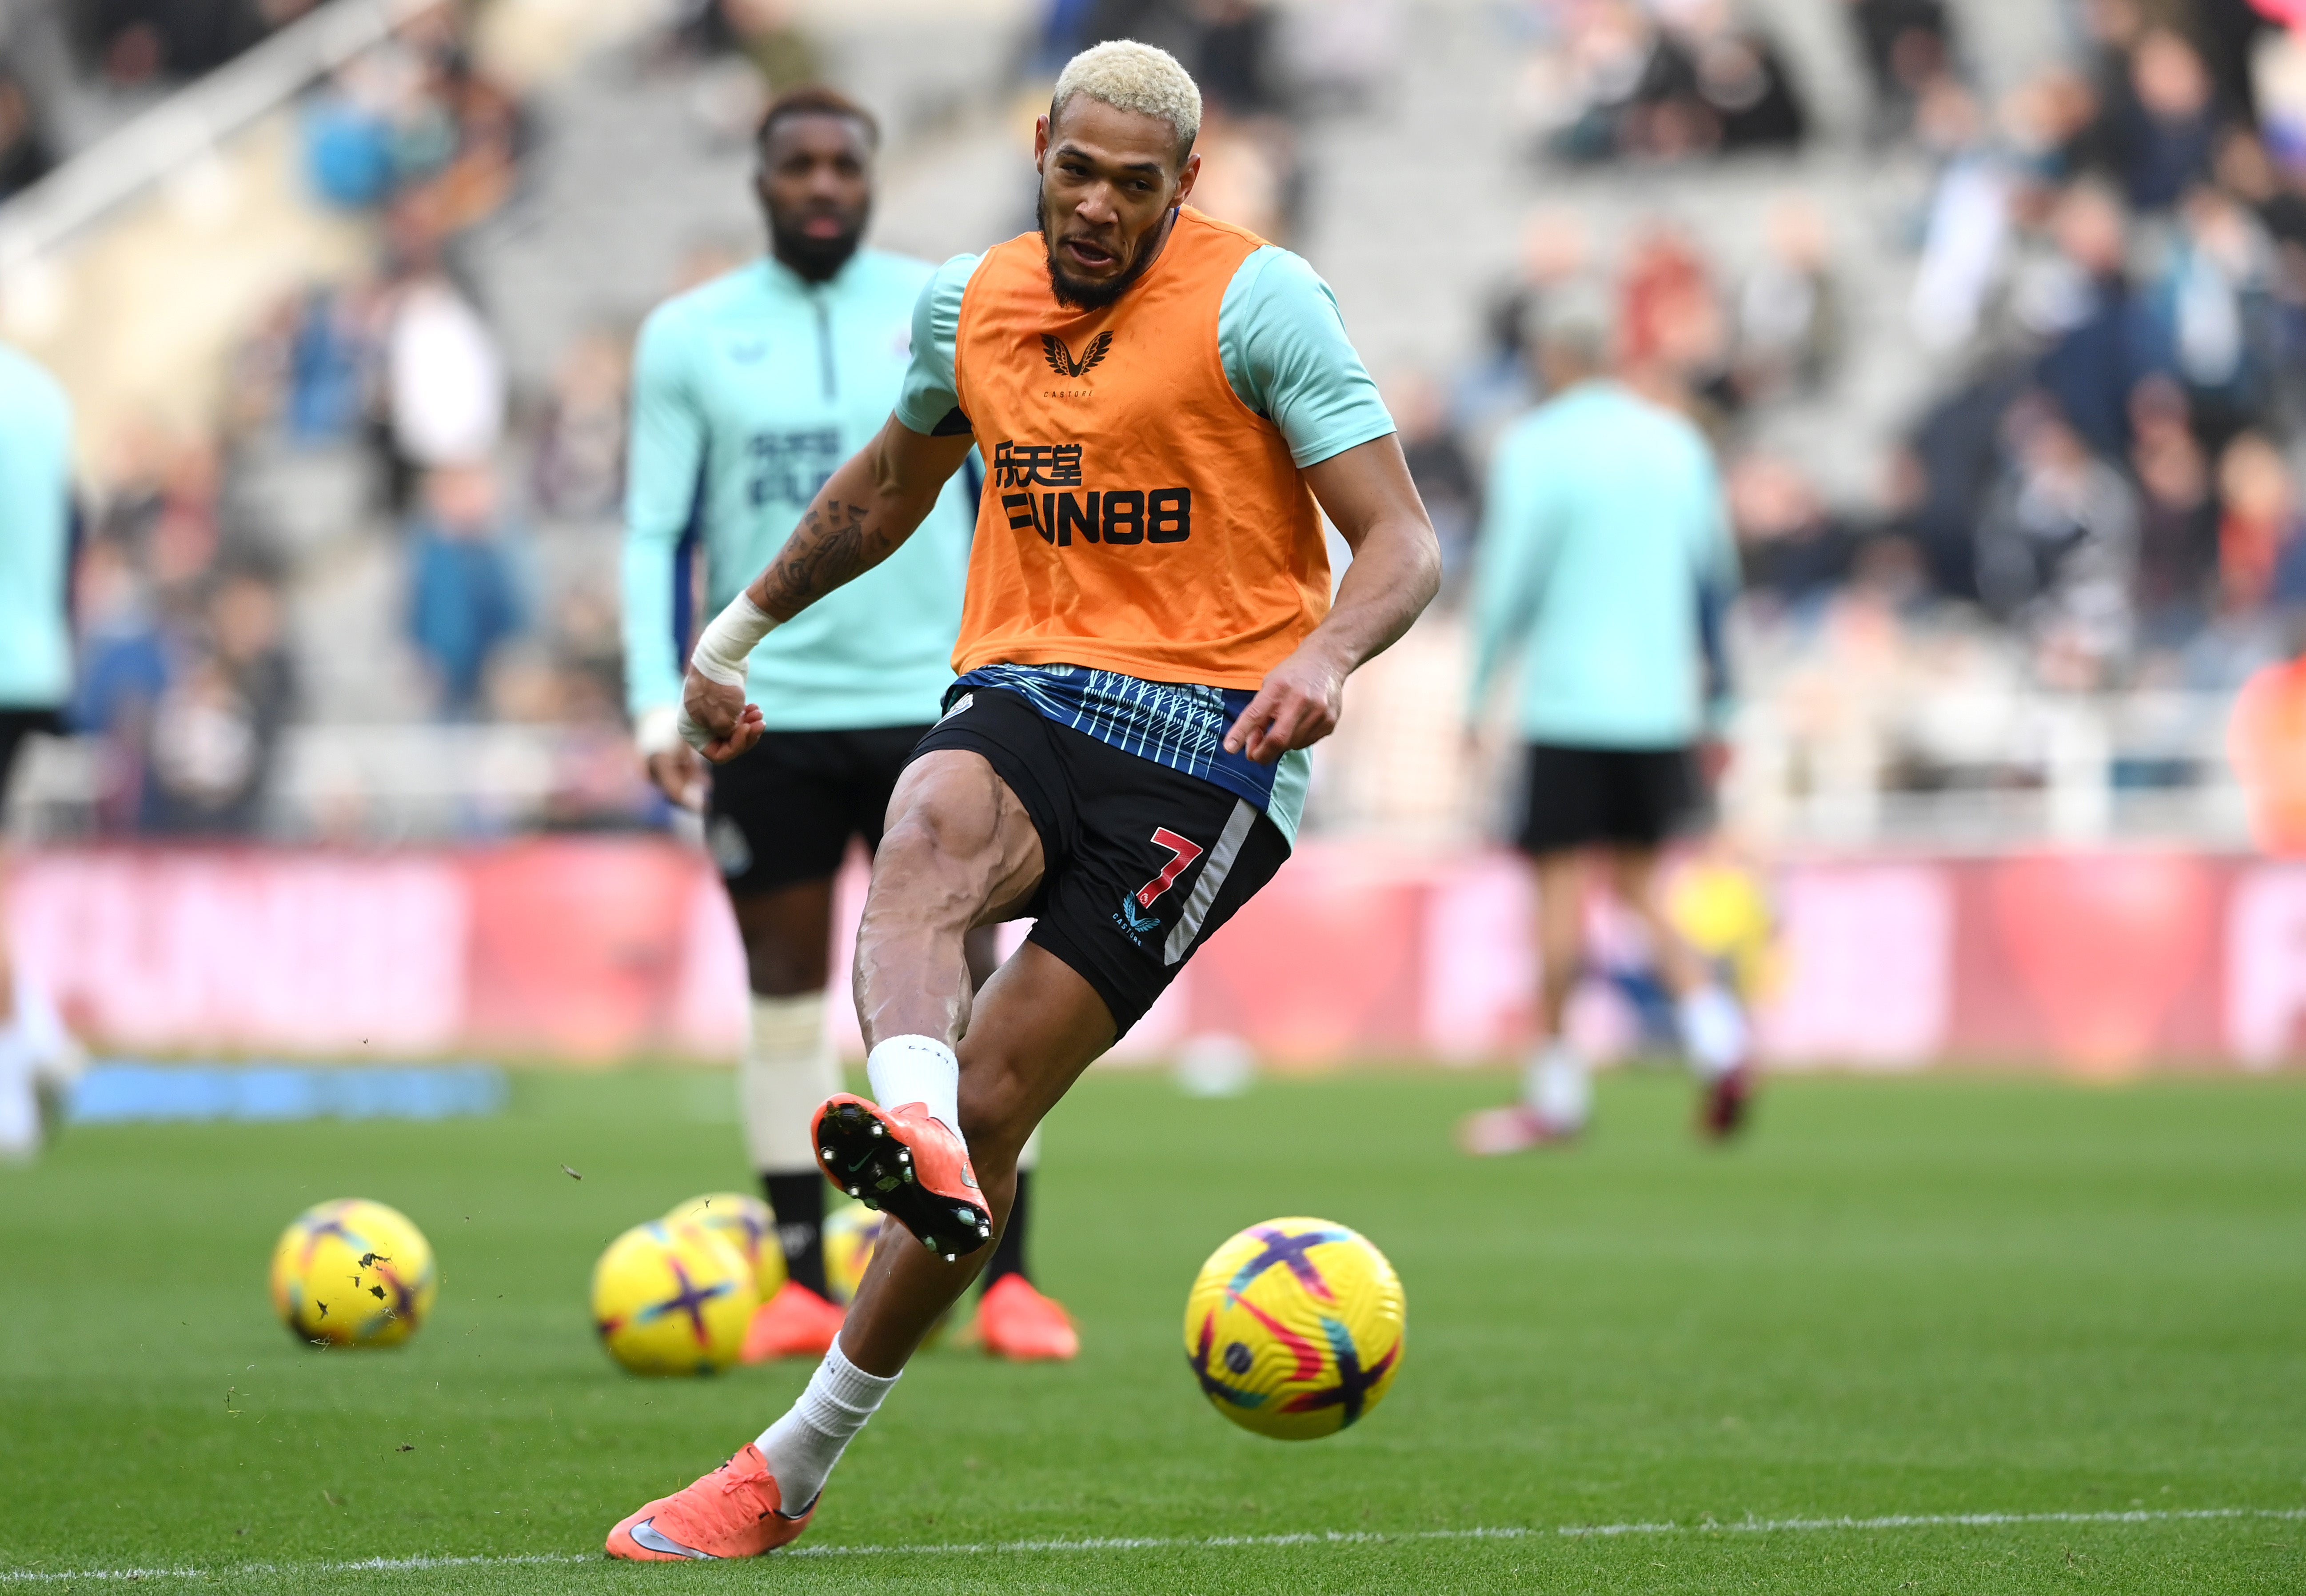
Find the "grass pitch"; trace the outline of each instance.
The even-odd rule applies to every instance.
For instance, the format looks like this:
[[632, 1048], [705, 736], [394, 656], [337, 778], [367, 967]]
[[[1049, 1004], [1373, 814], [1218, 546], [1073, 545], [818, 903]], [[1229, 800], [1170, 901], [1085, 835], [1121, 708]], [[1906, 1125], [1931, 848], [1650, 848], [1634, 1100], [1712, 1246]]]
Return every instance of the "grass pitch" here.
[[[1454, 1116], [1503, 1092], [1503, 1077], [1422, 1073], [1265, 1083], [1238, 1100], [1190, 1102], [1160, 1078], [1106, 1074], [1086, 1081], [1051, 1123], [1034, 1263], [1081, 1319], [1086, 1352], [1070, 1367], [1007, 1368], [951, 1347], [924, 1354], [837, 1472], [801, 1556], [743, 1565], [625, 1567], [596, 1560], [602, 1533], [627, 1509], [713, 1465], [782, 1410], [808, 1371], [786, 1364], [696, 1382], [628, 1378], [594, 1344], [584, 1299], [592, 1259], [622, 1226], [745, 1176], [722, 1076], [524, 1077], [508, 1117], [483, 1122], [81, 1129], [34, 1169], [0, 1172], [0, 1586], [94, 1589], [96, 1570], [241, 1589], [540, 1592], [773, 1587], [806, 1591], [2289, 1591], [2306, 1577], [2306, 1082], [2154, 1083], [2115, 1090], [1953, 1078], [1774, 1082], [1750, 1141], [1725, 1152], [1693, 1144], [1680, 1080], [1640, 1075], [1604, 1084], [1596, 1133], [1574, 1150], [1475, 1165], [1450, 1150]], [[1293, 1447], [1236, 1432], [1198, 1395], [1179, 1344], [1183, 1293], [1203, 1255], [1240, 1225], [1289, 1212], [1353, 1224], [1389, 1251], [1409, 1293], [1409, 1353], [1392, 1396], [1354, 1431]], [[278, 1228], [304, 1204], [340, 1194], [389, 1200], [427, 1229], [445, 1273], [434, 1321], [404, 1351], [329, 1354], [292, 1344], [265, 1302], [265, 1261]], [[1107, 1216], [1158, 1201], [1172, 1221], [1149, 1248], [1111, 1246]]]

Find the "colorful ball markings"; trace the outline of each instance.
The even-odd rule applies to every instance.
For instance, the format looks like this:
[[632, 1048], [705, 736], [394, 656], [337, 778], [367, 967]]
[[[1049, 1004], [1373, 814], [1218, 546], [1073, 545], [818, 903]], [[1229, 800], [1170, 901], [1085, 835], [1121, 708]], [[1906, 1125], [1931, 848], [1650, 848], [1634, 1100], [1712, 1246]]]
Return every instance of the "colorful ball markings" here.
[[610, 1355], [636, 1374], [716, 1374], [736, 1361], [759, 1297], [753, 1289], [753, 1272], [727, 1238], [700, 1225], [653, 1219], [619, 1235], [593, 1267], [593, 1323]]
[[754, 1275], [756, 1296], [765, 1302], [773, 1296], [785, 1279], [784, 1257], [773, 1210], [761, 1198], [740, 1192], [718, 1192], [694, 1198], [676, 1206], [663, 1216], [669, 1224], [695, 1223], [721, 1235], [734, 1247]]
[[406, 1216], [382, 1203], [354, 1198], [320, 1202], [296, 1217], [282, 1233], [272, 1254], [269, 1285], [274, 1309], [294, 1336], [316, 1346], [380, 1347], [399, 1344], [423, 1326], [437, 1297], [440, 1281], [431, 1249], [422, 1233]]
[[833, 1302], [845, 1305], [852, 1301], [888, 1220], [884, 1214], [866, 1208], [860, 1203], [841, 1203], [833, 1207], [824, 1217], [822, 1232], [824, 1265], [829, 1294]]
[[1384, 1398], [1397, 1374], [1405, 1349], [1405, 1304], [1400, 1281], [1382, 1252], [1353, 1230], [1320, 1218], [1284, 1217], [1251, 1226], [1224, 1242], [1203, 1266], [1189, 1294], [1183, 1329], [1186, 1357], [1205, 1395], [1219, 1413], [1244, 1429], [1281, 1440], [1329, 1436], [1360, 1421]]

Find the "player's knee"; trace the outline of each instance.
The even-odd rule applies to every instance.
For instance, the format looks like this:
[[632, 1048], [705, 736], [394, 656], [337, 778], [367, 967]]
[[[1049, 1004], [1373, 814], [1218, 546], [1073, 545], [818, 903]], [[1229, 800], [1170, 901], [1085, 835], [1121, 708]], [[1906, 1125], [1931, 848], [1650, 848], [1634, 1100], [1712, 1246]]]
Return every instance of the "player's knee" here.
[[962, 1134], [969, 1145], [971, 1159], [983, 1178], [988, 1170], [1009, 1171], [1034, 1128], [1027, 1097], [1017, 1076], [1010, 1071], [979, 1067], [963, 1071], [959, 1099]]

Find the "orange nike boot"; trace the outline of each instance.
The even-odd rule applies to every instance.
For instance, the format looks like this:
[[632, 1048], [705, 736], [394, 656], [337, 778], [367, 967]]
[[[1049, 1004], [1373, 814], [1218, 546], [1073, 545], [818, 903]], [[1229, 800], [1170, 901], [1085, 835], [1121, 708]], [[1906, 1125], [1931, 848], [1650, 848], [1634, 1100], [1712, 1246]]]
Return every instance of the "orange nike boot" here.
[[983, 1293], [977, 1319], [978, 1334], [986, 1353], [1014, 1361], [1069, 1361], [1079, 1353], [1079, 1335], [1069, 1314], [1060, 1304], [1038, 1291], [1021, 1274], [1007, 1274]]
[[791, 1357], [820, 1358], [831, 1348], [845, 1317], [843, 1309], [807, 1287], [788, 1279], [770, 1300], [758, 1305], [751, 1319], [740, 1356], [746, 1364]]
[[757, 1556], [791, 1542], [802, 1533], [816, 1507], [813, 1500], [797, 1518], [781, 1514], [779, 1489], [756, 1446], [749, 1444], [726, 1464], [673, 1495], [650, 1502], [618, 1523], [609, 1533], [605, 1548], [610, 1558], [628, 1560], [719, 1559]]
[[813, 1135], [826, 1177], [850, 1195], [893, 1216], [928, 1249], [951, 1262], [986, 1245], [992, 1238], [991, 1216], [984, 1203], [964, 1144], [917, 1101], [889, 1110], [843, 1092], [828, 1098], [816, 1115]]

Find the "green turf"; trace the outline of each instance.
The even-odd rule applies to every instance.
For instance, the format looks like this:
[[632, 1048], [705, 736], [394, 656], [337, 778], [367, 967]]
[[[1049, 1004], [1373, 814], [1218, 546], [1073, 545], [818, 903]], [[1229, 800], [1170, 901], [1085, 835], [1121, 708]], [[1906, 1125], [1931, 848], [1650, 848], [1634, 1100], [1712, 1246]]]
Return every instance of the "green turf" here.
[[[1449, 1150], [1454, 1116], [1503, 1090], [1501, 1075], [1397, 1074], [1268, 1083], [1232, 1102], [1187, 1101], [1162, 1078], [1106, 1074], [1086, 1082], [1052, 1122], [1036, 1252], [1041, 1277], [1079, 1313], [1087, 1350], [1071, 1367], [1012, 1369], [952, 1349], [925, 1354], [841, 1466], [806, 1548], [1149, 1537], [1157, 1547], [826, 1556], [720, 1566], [621, 1567], [592, 1561], [606, 1527], [630, 1506], [710, 1467], [781, 1410], [807, 1371], [788, 1365], [678, 1383], [627, 1378], [594, 1344], [583, 1296], [591, 1259], [623, 1225], [744, 1176], [722, 1078], [642, 1072], [520, 1079], [507, 1118], [466, 1123], [83, 1129], [31, 1170], [0, 1172], [0, 1570], [190, 1567], [238, 1588], [549, 1591], [771, 1585], [799, 1590], [1490, 1591], [2296, 1591], [2306, 1587], [2306, 1519], [2269, 1517], [1764, 1532], [1702, 1527], [1755, 1518], [2306, 1508], [2306, 1083], [2155, 1083], [2116, 1090], [1952, 1078], [1778, 1082], [1749, 1143], [1722, 1153], [1690, 1142], [1685, 1086], [1659, 1075], [1612, 1080], [1589, 1144], [1565, 1153], [1473, 1165]], [[1340, 1438], [1289, 1447], [1234, 1431], [1197, 1394], [1178, 1345], [1183, 1291], [1204, 1253], [1241, 1224], [1299, 1211], [1354, 1224], [1388, 1249], [1406, 1284], [1412, 1330], [1405, 1370], [1387, 1404]], [[268, 1314], [263, 1265], [278, 1228], [306, 1202], [343, 1194], [392, 1201], [429, 1230], [446, 1276], [434, 1321], [403, 1352], [327, 1354], [295, 1346]], [[319, 1565], [363, 1558], [552, 1559], [335, 1573]], [[1206, 1547], [1199, 1538], [1355, 1532], [1355, 1541]], [[1682, 1528], [1602, 1538], [1554, 1531], [1646, 1520]], [[1166, 1214], [1155, 1237], [1115, 1237], [1118, 1215]], [[1476, 1526], [1542, 1532], [1511, 1539], [1416, 1538]]]

